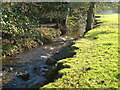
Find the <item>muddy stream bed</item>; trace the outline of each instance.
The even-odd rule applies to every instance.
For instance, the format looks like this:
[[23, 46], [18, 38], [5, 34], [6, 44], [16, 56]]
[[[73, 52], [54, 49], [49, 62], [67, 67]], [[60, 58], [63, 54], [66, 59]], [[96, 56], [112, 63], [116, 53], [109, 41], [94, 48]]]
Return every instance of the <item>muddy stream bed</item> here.
[[47, 45], [39, 46], [41, 47], [34, 48], [28, 51], [21, 53], [14, 57], [3, 58], [2, 61], [4, 61], [3, 65], [2, 63], [2, 73], [0, 74], [2, 77], [2, 87], [5, 88], [28, 88], [32, 86], [37, 84], [38, 85], [43, 85], [48, 81], [45, 76], [49, 70], [54, 66], [52, 65], [47, 65], [46, 62], [49, 58], [50, 59], [54, 57], [52, 56], [56, 54], [55, 58], [61, 59], [62, 57], [62, 55], [60, 56], [61, 51], [60, 51], [62, 47], [65, 47], [66, 43], [70, 43], [71, 41], [75, 39], [67, 36], [62, 36], [64, 37], [60, 37], [55, 40], [54, 41], [54, 42]]

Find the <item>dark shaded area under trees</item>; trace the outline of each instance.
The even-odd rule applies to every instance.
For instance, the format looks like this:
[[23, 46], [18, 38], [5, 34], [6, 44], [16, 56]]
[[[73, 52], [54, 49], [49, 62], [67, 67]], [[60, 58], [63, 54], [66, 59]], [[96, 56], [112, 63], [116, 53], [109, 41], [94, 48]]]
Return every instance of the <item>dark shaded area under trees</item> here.
[[[4, 2], [6, 3], [2, 3], [2, 44], [3, 48], [2, 53], [3, 56], [10, 56], [19, 52], [33, 48], [43, 44], [51, 42], [52, 39], [59, 36], [69, 32], [72, 32], [79, 28], [81, 30], [86, 29], [85, 32], [85, 33], [91, 29], [92, 29], [94, 22], [94, 17], [95, 11], [98, 12], [103, 9], [108, 8], [112, 5], [115, 4], [116, 6], [116, 3], [99, 3], [79, 2], [74, 2], [70, 3], [66, 2], [48, 2], [50, 3], [44, 2], [15, 2], [8, 2], [10, 3]], [[50, 24], [45, 26], [43, 27], [45, 28], [41, 28], [43, 24]], [[46, 34], [45, 29], [48, 28], [49, 28]], [[95, 8], [94, 5], [95, 5], [100, 6]], [[54, 34], [50, 34], [53, 32], [55, 32]], [[105, 7], [101, 7], [100, 5], [104, 6]]]

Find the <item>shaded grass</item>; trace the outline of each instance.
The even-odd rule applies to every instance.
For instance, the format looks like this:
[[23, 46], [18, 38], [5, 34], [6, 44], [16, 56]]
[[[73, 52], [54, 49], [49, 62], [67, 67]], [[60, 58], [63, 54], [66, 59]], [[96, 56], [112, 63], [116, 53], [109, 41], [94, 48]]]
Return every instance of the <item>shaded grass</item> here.
[[58, 66], [60, 62], [61, 64], [62, 62], [63, 66], [70, 66], [69, 68], [65, 68], [58, 71], [59, 74], [62, 74], [62, 77], [59, 78], [55, 80], [55, 81], [44, 86], [41, 88], [118, 88], [118, 79], [120, 75], [119, 73], [118, 75], [118, 15], [116, 14], [112, 14], [114, 15], [97, 15], [102, 17], [97, 19], [104, 23], [101, 23], [100, 26], [90, 31], [86, 34], [84, 38], [81, 38], [75, 41], [74, 40], [75, 44], [73, 46], [77, 47], [79, 49], [75, 50], [76, 54], [71, 58], [69, 58], [63, 59], [57, 62], [56, 66]]

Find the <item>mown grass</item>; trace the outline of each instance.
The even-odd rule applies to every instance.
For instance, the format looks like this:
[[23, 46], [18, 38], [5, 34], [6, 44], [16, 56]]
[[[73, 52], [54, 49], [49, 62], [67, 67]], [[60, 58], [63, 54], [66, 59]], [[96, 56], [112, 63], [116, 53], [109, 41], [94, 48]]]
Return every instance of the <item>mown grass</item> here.
[[95, 28], [96, 29], [91, 30], [86, 34], [84, 38], [81, 38], [75, 41], [74, 40], [75, 44], [73, 46], [80, 48], [74, 51], [77, 53], [71, 58], [69, 58], [63, 59], [57, 62], [56, 67], [59, 63], [63, 63], [63, 66], [69, 65], [71, 67], [69, 68], [60, 69], [58, 73], [63, 75], [63, 76], [48, 84], [42, 87], [43, 88], [118, 88], [118, 79], [120, 75], [118, 72], [118, 15], [116, 14], [112, 14], [110, 15], [97, 15], [102, 17], [97, 19], [101, 22], [102, 22], [99, 27]]

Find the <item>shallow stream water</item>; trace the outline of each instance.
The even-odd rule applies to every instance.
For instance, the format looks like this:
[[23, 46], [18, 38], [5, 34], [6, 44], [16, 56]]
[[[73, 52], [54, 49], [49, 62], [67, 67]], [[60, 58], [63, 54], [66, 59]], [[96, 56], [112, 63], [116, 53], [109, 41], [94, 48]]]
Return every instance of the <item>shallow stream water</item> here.
[[47, 71], [53, 67], [52, 65], [46, 65], [45, 62], [46, 62], [48, 58], [50, 58], [56, 53], [58, 53], [61, 48], [65, 46], [65, 44], [71, 41], [75, 38], [79, 36], [78, 32], [76, 32], [77, 34], [74, 33], [74, 34], [69, 35], [69, 37], [65, 35], [57, 38], [52, 41], [54, 42], [47, 45], [39, 46], [41, 47], [34, 48], [28, 51], [21, 53], [14, 57], [7, 57], [2, 59], [3, 63], [4, 61], [2, 68], [2, 82], [3, 88], [28, 88], [32, 86], [37, 84], [38, 85], [42, 85], [48, 81], [45, 77], [45, 74], [47, 74]]

